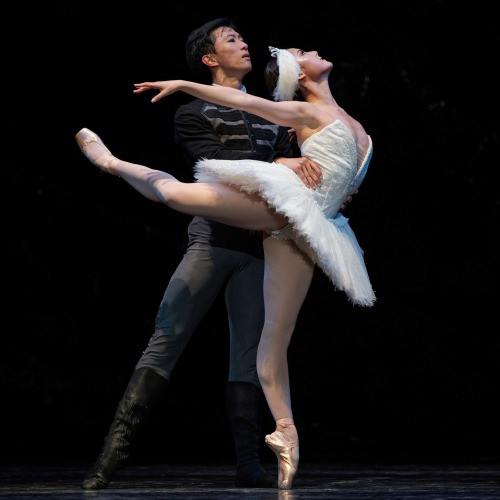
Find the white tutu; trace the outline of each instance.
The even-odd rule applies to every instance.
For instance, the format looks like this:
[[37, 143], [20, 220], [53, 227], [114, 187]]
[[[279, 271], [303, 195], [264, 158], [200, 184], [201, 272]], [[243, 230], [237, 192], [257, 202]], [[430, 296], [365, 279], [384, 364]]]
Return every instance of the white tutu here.
[[371, 286], [361, 249], [347, 219], [338, 212], [341, 205], [360, 185], [365, 175], [372, 153], [371, 145], [359, 168], [355, 143], [348, 129], [337, 120], [309, 138], [302, 145], [302, 155], [312, 159], [322, 168], [323, 178], [321, 187], [315, 190], [307, 188], [293, 171], [280, 164], [251, 160], [200, 160], [195, 167], [195, 179], [200, 182], [217, 182], [238, 186], [247, 193], [258, 193], [279, 213], [286, 215], [293, 229], [295, 243], [324, 271], [336, 288], [345, 292], [352, 303], [363, 306], [372, 306], [376, 299]]

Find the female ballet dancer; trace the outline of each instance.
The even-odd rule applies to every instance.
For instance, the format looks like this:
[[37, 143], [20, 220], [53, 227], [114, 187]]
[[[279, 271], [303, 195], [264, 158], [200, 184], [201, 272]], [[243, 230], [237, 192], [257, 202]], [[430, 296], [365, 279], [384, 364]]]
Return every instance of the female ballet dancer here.
[[[152, 89], [159, 90], [152, 102], [178, 91], [222, 105], [254, 113], [280, 125], [294, 128], [302, 154], [316, 162], [322, 170], [322, 184], [315, 189], [308, 189], [294, 172], [282, 165], [250, 160], [200, 160], [196, 166], [196, 183], [183, 183], [168, 173], [118, 159], [106, 147], [98, 135], [84, 128], [76, 136], [77, 143], [85, 156], [103, 171], [120, 177], [146, 197], [185, 214], [203, 216], [221, 223], [263, 232], [265, 263], [264, 290], [265, 320], [257, 355], [258, 375], [267, 401], [276, 423], [276, 430], [265, 437], [265, 441], [278, 457], [278, 484], [280, 489], [291, 489], [299, 461], [299, 440], [292, 413], [287, 356], [287, 351], [299, 312], [310, 285], [315, 263], [323, 270], [337, 289], [343, 290], [354, 305], [373, 306], [375, 298], [364, 262], [363, 253], [346, 218], [339, 213], [339, 209], [349, 196], [358, 189], [365, 176], [372, 154], [372, 141], [360, 123], [339, 107], [332, 94], [328, 82], [333, 65], [313, 51], [306, 52], [298, 48], [282, 49], [270, 48], [272, 57], [265, 69], [266, 82], [276, 102], [250, 95], [237, 89], [199, 84], [182, 80], [135, 83], [135, 94]], [[304, 101], [294, 100], [299, 91]]]

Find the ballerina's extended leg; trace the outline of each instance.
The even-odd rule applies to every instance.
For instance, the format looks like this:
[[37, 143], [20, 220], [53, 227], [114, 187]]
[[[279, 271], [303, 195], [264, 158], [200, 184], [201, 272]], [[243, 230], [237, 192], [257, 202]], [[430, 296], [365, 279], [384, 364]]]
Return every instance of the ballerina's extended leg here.
[[156, 202], [165, 202], [157, 187], [160, 182], [179, 182], [175, 178], [168, 173], [151, 169], [142, 165], [135, 164], [121, 160], [115, 157], [104, 144], [99, 135], [86, 128], [82, 128], [76, 135], [76, 141], [81, 151], [92, 164], [100, 168], [102, 171], [122, 178], [144, 196], [149, 199]]
[[167, 172], [122, 160], [113, 155], [104, 144], [98, 135], [86, 128], [80, 130], [76, 136], [77, 142], [82, 152], [90, 162], [98, 167], [103, 171], [121, 178], [148, 199], [165, 204], [176, 211], [190, 215], [195, 215], [209, 218], [222, 223], [246, 229], [271, 231], [282, 228], [289, 222], [284, 216], [275, 213], [257, 194], [248, 194], [235, 187], [217, 183], [182, 182]]
[[82, 128], [76, 135], [76, 140], [82, 152], [89, 160], [89, 161], [102, 170], [107, 173], [113, 174], [109, 167], [111, 161], [114, 157], [104, 144], [98, 135], [86, 128]]

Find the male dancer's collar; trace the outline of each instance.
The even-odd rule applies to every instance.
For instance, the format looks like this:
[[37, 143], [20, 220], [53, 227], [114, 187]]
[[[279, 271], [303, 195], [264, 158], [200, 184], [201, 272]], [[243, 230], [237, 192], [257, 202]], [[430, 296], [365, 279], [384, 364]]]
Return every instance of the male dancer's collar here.
[[[242, 91], [246, 93], [247, 91], [246, 87], [242, 84], [241, 88], [239, 89]], [[220, 86], [219, 84], [213, 83], [211, 84], [214, 86]]]

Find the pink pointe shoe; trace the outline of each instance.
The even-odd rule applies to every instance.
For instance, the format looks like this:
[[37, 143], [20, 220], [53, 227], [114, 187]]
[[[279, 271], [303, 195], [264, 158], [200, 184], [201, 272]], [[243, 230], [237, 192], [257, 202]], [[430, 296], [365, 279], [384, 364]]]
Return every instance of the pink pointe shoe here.
[[[112, 173], [109, 168], [109, 160], [113, 158], [112, 154], [106, 147], [98, 135], [86, 128], [82, 128], [75, 136], [78, 145], [80, 149], [90, 162], [106, 173]], [[96, 148], [94, 147], [90, 152], [88, 146], [92, 143], [98, 144], [100, 147]]]
[[297, 471], [299, 459], [299, 450], [298, 445], [293, 445], [285, 434], [279, 431], [276, 431], [269, 435], [266, 435], [265, 440], [266, 444], [272, 449], [278, 459], [278, 485], [279, 489], [286, 490], [292, 489], [293, 481]]

